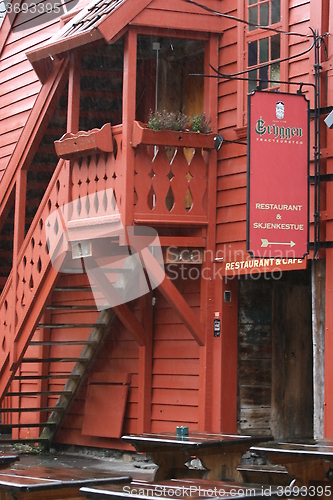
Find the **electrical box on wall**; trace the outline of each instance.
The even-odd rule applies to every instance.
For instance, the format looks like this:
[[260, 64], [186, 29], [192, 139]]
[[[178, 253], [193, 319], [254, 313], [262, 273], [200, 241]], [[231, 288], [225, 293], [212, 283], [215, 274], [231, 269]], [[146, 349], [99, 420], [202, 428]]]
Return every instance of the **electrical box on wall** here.
[[221, 335], [221, 313], [219, 312], [215, 312], [214, 315], [214, 337], [220, 337]]

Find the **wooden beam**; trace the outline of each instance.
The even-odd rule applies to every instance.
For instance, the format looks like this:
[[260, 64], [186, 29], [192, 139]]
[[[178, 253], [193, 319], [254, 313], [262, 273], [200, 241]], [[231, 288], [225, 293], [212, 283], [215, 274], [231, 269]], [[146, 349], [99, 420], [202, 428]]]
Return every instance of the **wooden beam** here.
[[[15, 203], [14, 225], [13, 248], [13, 269], [12, 288], [11, 292], [13, 295], [12, 304], [13, 302], [12, 321], [12, 325], [16, 325], [16, 313], [17, 291], [17, 277], [18, 257], [19, 251], [24, 240], [25, 232], [25, 221], [26, 201], [27, 171], [22, 169], [18, 171], [16, 180]], [[12, 365], [16, 360], [16, 345], [14, 337], [14, 332], [12, 332], [11, 359]]]
[[206, 32], [221, 34], [223, 31], [223, 23], [220, 16], [210, 16], [199, 14], [195, 14], [189, 15], [188, 13], [180, 12], [163, 12], [163, 15], [158, 16], [156, 11], [147, 9], [142, 12], [130, 23], [130, 25], [159, 28], [193, 31], [202, 31], [204, 25]]
[[122, 183], [124, 191], [123, 197], [124, 201], [121, 213], [122, 221], [124, 227], [132, 225], [133, 219], [134, 195], [134, 179], [135, 153], [131, 145], [132, 137], [132, 129], [136, 111], [136, 77], [137, 55], [137, 35], [134, 30], [130, 30], [126, 35], [125, 39], [124, 54], [123, 89], [123, 102], [122, 121], [123, 125], [122, 136], [122, 159], [123, 163], [127, 167], [123, 169], [122, 178]]
[[145, 331], [143, 327], [131, 310], [126, 304], [121, 304], [112, 308], [120, 320], [140, 346], [144, 346], [146, 341], [145, 335]]
[[137, 433], [151, 432], [151, 400], [152, 378], [152, 369], [153, 351], [152, 347], [153, 343], [153, 314], [152, 293], [148, 293], [140, 298], [140, 310], [141, 322], [144, 327], [146, 339], [146, 345], [139, 347], [138, 389], [138, 414]]
[[[202, 273], [201, 282], [200, 307], [201, 315], [200, 319], [204, 327], [205, 346], [200, 351], [199, 405], [199, 428], [208, 431], [213, 431], [213, 415], [219, 414], [221, 395], [221, 381], [216, 378], [212, 368], [219, 363], [219, 354], [222, 348], [222, 335], [218, 338], [214, 338], [214, 312], [219, 310], [220, 298], [215, 294], [218, 290], [214, 285], [217, 278], [214, 273], [214, 262], [210, 256], [216, 256], [216, 239], [217, 173], [217, 154], [214, 148], [209, 153], [208, 163], [207, 196], [207, 215], [208, 223], [206, 237], [206, 244], [207, 256], [204, 260], [205, 277]], [[212, 130], [217, 132], [218, 122], [218, 83], [216, 78], [207, 78], [204, 82], [204, 112], [211, 117]], [[211, 33], [209, 40], [205, 45], [204, 72], [212, 75], [212, 67], [218, 67], [219, 37]], [[222, 282], [219, 289], [222, 294]], [[219, 426], [220, 422], [215, 425]]]
[[67, 132], [76, 133], [79, 131], [80, 98], [80, 81], [81, 73], [80, 75], [81, 65], [81, 54], [78, 52], [73, 52], [70, 57], [69, 77], [68, 94], [68, 101], [67, 124]]
[[312, 260], [312, 287], [313, 291], [312, 296], [312, 321], [313, 343], [313, 365], [314, 395], [314, 416], [313, 420], [314, 430], [314, 438], [317, 439], [323, 438], [324, 430], [324, 377], [325, 355], [325, 285], [326, 263], [325, 259]]
[[[98, 265], [92, 257], [85, 257], [84, 262], [89, 279], [92, 279], [104, 296], [120, 320], [140, 346], [144, 346], [146, 342], [145, 330], [140, 322], [131, 310], [127, 304], [123, 303], [124, 300], [107, 278], [104, 271], [98, 267]], [[119, 305], [113, 306], [116, 302]]]
[[144, 258], [144, 262], [151, 282], [161, 283], [158, 288], [164, 297], [177, 313], [196, 341], [202, 347], [205, 343], [205, 337], [203, 325], [197, 315], [193, 311], [177, 288], [176, 287], [164, 272], [164, 271], [150, 252], [147, 250], [142, 252]]
[[98, 26], [98, 30], [103, 36], [108, 43], [109, 43], [118, 36], [119, 32], [123, 30], [123, 28], [130, 24], [133, 19], [150, 4], [153, 0], [136, 0], [136, 2], [124, 2], [120, 7], [116, 9], [108, 16], [104, 16]]

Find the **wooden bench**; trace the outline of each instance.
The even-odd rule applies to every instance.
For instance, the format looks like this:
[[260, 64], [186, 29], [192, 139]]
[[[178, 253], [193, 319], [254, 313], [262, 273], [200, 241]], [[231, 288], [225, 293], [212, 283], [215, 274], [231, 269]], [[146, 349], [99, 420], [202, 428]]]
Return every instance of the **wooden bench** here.
[[0, 470], [5, 469], [9, 467], [14, 463], [19, 460], [19, 456], [15, 454], [4, 453], [0, 453]]
[[155, 498], [162, 500], [170, 500], [170, 498], [185, 499], [191, 498], [191, 500], [232, 498], [240, 500], [248, 498], [256, 499], [273, 496], [276, 492], [275, 487], [246, 484], [231, 482], [214, 481], [202, 479], [172, 479], [159, 482], [135, 481], [125, 485], [105, 485], [98, 487], [81, 487], [80, 494], [84, 496], [89, 500], [103, 500], [101, 499], [128, 500], [136, 499], [145, 500], [151, 500]]
[[127, 475], [122, 475], [86, 468], [77, 468], [70, 467], [66, 468], [64, 462], [59, 465], [43, 465], [43, 459], [41, 458], [38, 464], [32, 464], [19, 462], [9, 469], [0, 471], [0, 500], [53, 500], [68, 499], [83, 500], [79, 493], [79, 489], [83, 486], [99, 486], [106, 483], [128, 483], [132, 479]]
[[[291, 477], [295, 478], [295, 484], [301, 486], [309, 486], [315, 482], [318, 484], [331, 484], [328, 480], [328, 474], [333, 464], [333, 440], [328, 439], [315, 440], [311, 439], [299, 440], [277, 442], [263, 443], [259, 445], [255, 445], [250, 448], [250, 451], [258, 455], [266, 458], [272, 464], [276, 466], [283, 466]], [[262, 475], [256, 477], [263, 481], [266, 473], [263, 471]]]
[[279, 465], [268, 465], [246, 464], [242, 464], [237, 467], [237, 469], [242, 476], [244, 483], [248, 483], [267, 484], [275, 485], [288, 486], [294, 481], [295, 477], [291, 475], [288, 471], [285, 466]]
[[[241, 482], [242, 477], [237, 468], [242, 456], [252, 445], [274, 439], [269, 436], [254, 436], [223, 434], [217, 434], [205, 432], [191, 431], [188, 436], [180, 436], [175, 433], [147, 434], [123, 436], [123, 440], [133, 445], [138, 452], [147, 453], [158, 466], [155, 476], [155, 480], [190, 477], [194, 476], [214, 480], [233, 480]], [[186, 467], [186, 463], [190, 462], [193, 458], [198, 458], [203, 466], [203, 470], [192, 470]]]

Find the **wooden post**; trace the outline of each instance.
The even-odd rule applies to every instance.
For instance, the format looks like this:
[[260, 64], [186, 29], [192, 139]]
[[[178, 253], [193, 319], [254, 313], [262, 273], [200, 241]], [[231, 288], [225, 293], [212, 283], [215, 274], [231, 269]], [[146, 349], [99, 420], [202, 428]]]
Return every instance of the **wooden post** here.
[[144, 326], [146, 338], [146, 344], [143, 346], [139, 346], [139, 357], [138, 380], [138, 425], [137, 432], [139, 433], [150, 432], [151, 424], [151, 399], [152, 377], [152, 357], [153, 335], [153, 297], [151, 292], [141, 297], [140, 301], [141, 309], [141, 322]]
[[76, 53], [71, 54], [70, 59], [69, 75], [68, 92], [68, 100], [67, 123], [67, 132], [75, 133], [79, 131], [79, 123], [80, 101], [80, 88], [81, 66], [81, 54], [76, 52]]
[[[332, 361], [333, 349], [333, 310], [332, 306], [333, 302], [333, 249], [326, 249], [326, 276], [325, 299], [326, 304], [325, 311], [325, 368], [324, 389], [325, 393], [324, 412], [324, 437], [333, 437], [333, 365]], [[327, 213], [332, 213], [333, 209], [332, 197], [333, 195], [333, 182], [327, 182], [326, 189], [326, 198], [327, 202], [326, 209]], [[326, 221], [326, 237], [327, 241], [333, 241], [333, 220]], [[333, 173], [333, 158], [327, 159], [327, 174]]]
[[[333, 437], [333, 365], [332, 361], [333, 349], [333, 310], [332, 306], [333, 302], [333, 249], [326, 249], [326, 262], [325, 311], [325, 350], [324, 393], [324, 437]], [[333, 182], [326, 182], [326, 210], [327, 214], [332, 214], [333, 208], [333, 203], [332, 199], [333, 191]], [[333, 93], [333, 70], [330, 66], [326, 74], [327, 80], [327, 96], [329, 96], [329, 100], [327, 104], [332, 105]], [[326, 222], [326, 241], [333, 241], [333, 218]], [[326, 145], [331, 148], [332, 140], [332, 131], [323, 125], [324, 130], [326, 134]], [[333, 41], [331, 35], [326, 38], [328, 53], [332, 60], [333, 54]], [[326, 166], [326, 174], [333, 174], [333, 157], [327, 159]], [[332, 3], [330, 1], [330, 15], [328, 21], [328, 30], [330, 33], [333, 28]]]
[[323, 425], [324, 409], [324, 374], [325, 352], [325, 281], [326, 263], [324, 259], [312, 260], [312, 321], [313, 343], [313, 378], [314, 410], [313, 422], [314, 430], [314, 439], [322, 438], [324, 429]]
[[130, 28], [125, 37], [124, 52], [123, 85], [123, 103], [122, 120], [123, 124], [122, 147], [122, 156], [123, 160], [122, 179], [123, 205], [118, 207], [121, 215], [124, 227], [132, 225], [133, 221], [134, 193], [134, 150], [131, 144], [132, 138], [133, 124], [135, 119], [136, 99], [136, 76], [137, 54], [137, 34], [135, 30]]
[[[201, 313], [201, 321], [205, 329], [205, 345], [200, 348], [200, 369], [199, 392], [199, 429], [210, 431], [212, 427], [212, 416], [219, 404], [220, 394], [213, 389], [213, 352], [216, 347], [214, 340], [214, 317], [215, 306], [214, 299], [214, 268], [215, 252], [216, 210], [217, 168], [217, 154], [215, 150], [211, 150], [209, 155], [207, 187], [207, 196], [208, 204], [207, 208], [208, 222], [206, 240], [206, 247], [202, 266], [200, 307]], [[211, 125], [213, 130], [217, 130], [217, 124], [218, 104], [217, 100], [218, 90], [218, 81], [214, 78], [206, 78], [204, 84], [204, 110], [207, 116], [212, 118]], [[218, 67], [218, 58], [219, 36], [214, 34], [210, 38], [205, 47], [204, 73], [212, 72], [210, 64], [214, 67]]]
[[12, 321], [13, 329], [12, 333], [13, 339], [13, 343], [11, 353], [11, 358], [10, 362], [12, 367], [16, 362], [16, 350], [14, 341], [16, 330], [16, 298], [17, 282], [17, 259], [19, 250], [24, 240], [25, 234], [25, 222], [26, 200], [27, 171], [22, 169], [18, 172], [16, 180], [15, 203], [14, 228], [13, 245], [13, 273], [12, 292], [14, 295], [12, 305], [13, 303], [13, 323]]
[[[14, 228], [13, 243], [13, 268], [12, 291], [13, 297], [12, 304], [13, 308], [12, 313], [12, 342], [10, 354], [10, 365], [12, 370], [16, 370], [17, 354], [17, 348], [15, 340], [16, 330], [16, 312], [17, 290], [17, 276], [18, 254], [25, 237], [25, 221], [26, 201], [27, 171], [22, 169], [18, 172], [16, 180], [15, 203]], [[19, 381], [13, 381], [11, 387], [14, 392], [20, 392], [20, 385]], [[13, 397], [11, 401], [12, 407], [19, 407], [20, 403], [20, 397]], [[12, 418], [14, 423], [19, 423], [19, 413], [15, 413]], [[16, 439], [19, 435], [19, 430], [14, 428], [12, 437]]]

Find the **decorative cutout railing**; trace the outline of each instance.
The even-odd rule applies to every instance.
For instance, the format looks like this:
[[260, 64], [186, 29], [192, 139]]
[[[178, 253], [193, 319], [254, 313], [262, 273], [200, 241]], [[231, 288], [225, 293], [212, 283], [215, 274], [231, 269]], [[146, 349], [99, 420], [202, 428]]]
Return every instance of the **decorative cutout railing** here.
[[99, 151], [94, 155], [86, 156], [73, 159], [71, 163], [71, 175], [72, 185], [71, 196], [73, 211], [70, 217], [71, 222], [78, 224], [82, 221], [82, 223], [88, 224], [101, 222], [103, 218], [106, 218], [116, 210], [115, 206], [109, 207], [116, 203], [117, 209], [121, 212], [123, 201], [122, 171], [124, 167], [122, 164], [122, 127], [112, 127], [112, 139], [113, 143], [112, 152], [107, 152]]
[[[207, 169], [209, 152], [214, 146], [214, 139], [213, 134], [200, 134], [192, 132], [155, 131], [144, 128], [140, 122], [134, 122], [132, 146], [136, 147], [135, 168], [135, 189], [136, 201], [134, 209], [134, 222], [182, 225], [207, 225]], [[203, 155], [203, 149], [207, 150]]]
[[[45, 277], [50, 261], [47, 238], [44, 226], [49, 215], [68, 202], [69, 163], [60, 160], [21, 248], [17, 259], [16, 280], [17, 288], [13, 290], [15, 270], [11, 272], [0, 298], [0, 321], [2, 336], [0, 352], [0, 370], [4, 367], [13, 348], [13, 342], [17, 340], [22, 326], [33, 303], [37, 298], [39, 288]], [[53, 231], [59, 244], [63, 234], [60, 230], [61, 222], [55, 217]]]

